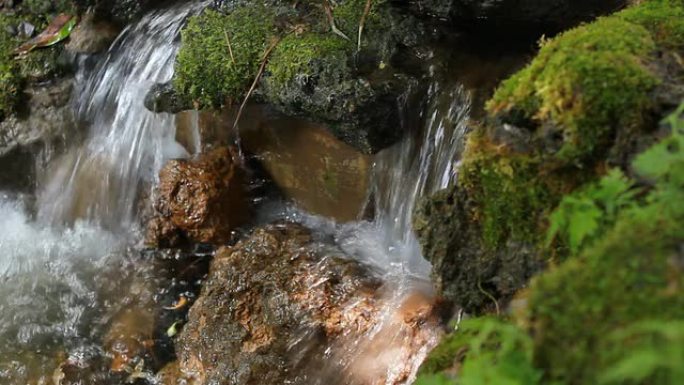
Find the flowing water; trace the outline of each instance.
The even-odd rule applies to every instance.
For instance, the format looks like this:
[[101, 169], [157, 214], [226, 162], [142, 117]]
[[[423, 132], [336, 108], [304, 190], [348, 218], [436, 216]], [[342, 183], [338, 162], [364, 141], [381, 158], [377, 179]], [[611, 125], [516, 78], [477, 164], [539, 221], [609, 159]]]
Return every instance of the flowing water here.
[[[202, 9], [208, 2], [193, 2], [151, 13], [122, 32], [108, 53], [91, 68], [83, 60], [73, 101], [79, 119], [89, 127], [88, 139], [52, 164], [38, 194], [36, 214], [8, 196], [0, 199], [0, 383], [19, 384], [48, 383], [58, 362], [89, 362], [104, 355], [102, 341], [109, 325], [130, 308], [147, 309], [159, 301], [154, 289], [168, 283], [134, 246], [141, 239], [137, 231], [140, 195], [152, 185], [164, 160], [189, 155], [175, 140], [175, 124], [172, 115], [150, 113], [142, 104], [150, 85], [171, 79], [180, 29], [187, 16]], [[266, 218], [288, 217], [332, 238], [347, 255], [373, 268], [386, 282], [382, 318], [365, 338], [330, 348], [341, 367], [366, 383], [382, 377], [386, 383], [410, 383], [421, 360], [439, 337], [439, 325], [429, 324], [410, 331], [396, 324], [396, 313], [414, 305], [431, 302], [430, 265], [422, 256], [411, 226], [411, 214], [420, 198], [447, 186], [453, 179], [470, 103], [467, 93], [460, 87], [443, 87], [434, 83], [418, 118], [406, 120], [410, 134], [400, 143], [375, 156], [369, 197], [375, 210], [375, 218], [340, 224], [293, 209], [271, 211]]]

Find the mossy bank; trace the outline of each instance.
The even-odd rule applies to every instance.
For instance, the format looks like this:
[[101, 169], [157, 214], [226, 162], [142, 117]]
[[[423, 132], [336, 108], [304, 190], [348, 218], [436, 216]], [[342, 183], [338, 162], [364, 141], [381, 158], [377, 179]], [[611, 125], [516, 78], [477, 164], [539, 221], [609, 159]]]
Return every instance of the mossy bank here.
[[628, 170], [632, 158], [656, 139], [659, 119], [678, 104], [683, 96], [682, 66], [675, 63], [684, 43], [681, 33], [684, 11], [680, 2], [651, 1], [568, 31], [550, 40], [542, 41], [539, 53], [529, 65], [503, 82], [487, 105], [488, 118], [469, 135], [463, 156], [457, 184], [450, 189], [424, 201], [415, 216], [415, 227], [422, 241], [424, 254], [433, 262], [436, 279], [444, 295], [472, 311], [494, 306], [493, 297], [505, 300], [526, 284], [529, 278], [551, 261], [563, 259], [567, 252], [566, 246], [557, 242], [547, 248], [544, 243], [550, 213], [564, 195], [600, 177], [612, 166]]
[[[684, 50], [684, 4], [680, 1], [650, 0], [570, 31], [542, 44], [539, 54], [528, 66], [504, 82], [488, 104], [490, 120], [470, 135], [457, 186], [425, 202], [415, 220], [428, 256], [432, 256], [436, 275], [445, 295], [475, 312], [500, 310], [499, 318], [475, 318], [465, 323], [439, 346], [426, 361], [418, 384], [464, 384], [487, 383], [534, 384], [677, 384], [684, 381], [682, 343], [684, 339], [684, 270], [682, 260], [684, 205], [683, 165], [684, 105], [674, 111], [683, 100], [684, 68], [676, 63]], [[445, 225], [460, 231], [454, 234]]]

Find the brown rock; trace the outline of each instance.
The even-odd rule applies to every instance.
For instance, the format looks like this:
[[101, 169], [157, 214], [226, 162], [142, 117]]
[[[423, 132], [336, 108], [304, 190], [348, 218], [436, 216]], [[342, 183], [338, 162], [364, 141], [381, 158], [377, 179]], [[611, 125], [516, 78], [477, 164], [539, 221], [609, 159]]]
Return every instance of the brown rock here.
[[170, 160], [160, 172], [160, 182], [155, 207], [157, 214], [148, 225], [148, 243], [164, 246], [177, 245], [182, 237], [197, 242], [222, 243], [229, 239], [231, 231], [244, 222], [248, 213], [245, 198], [244, 177], [239, 167], [235, 151], [227, 147], [220, 147], [200, 156], [193, 160]]
[[[414, 373], [422, 352], [430, 345], [438, 327], [433, 317], [431, 297], [415, 295], [408, 298], [403, 305], [392, 306], [384, 296], [382, 283], [360, 264], [345, 258], [336, 249], [315, 243], [307, 229], [295, 224], [278, 224], [256, 229], [251, 236], [230, 247], [221, 248], [213, 261], [203, 291], [189, 312], [188, 320], [175, 343], [181, 372], [197, 378], [197, 384], [235, 385], [318, 384], [333, 385], [402, 384]], [[385, 358], [371, 368], [363, 366], [380, 354]]]

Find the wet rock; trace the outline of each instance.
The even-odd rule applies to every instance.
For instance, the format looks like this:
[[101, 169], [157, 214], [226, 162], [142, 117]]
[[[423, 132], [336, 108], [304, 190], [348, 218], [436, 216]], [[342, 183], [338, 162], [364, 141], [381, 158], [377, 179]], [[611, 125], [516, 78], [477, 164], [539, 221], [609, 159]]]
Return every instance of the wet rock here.
[[429, 0], [412, 2], [412, 6], [418, 13], [451, 20], [456, 24], [456, 22], [471, 25], [479, 24], [517, 26], [526, 28], [533, 27], [550, 27], [554, 29], [563, 29], [616, 10], [628, 2], [624, 0], [597, 1], [587, 0], [525, 0], [521, 1], [515, 0]]
[[244, 179], [236, 153], [232, 148], [221, 147], [201, 155], [195, 160], [170, 160], [160, 172], [160, 179], [155, 206], [157, 215], [148, 226], [148, 243], [164, 246], [175, 245], [182, 238], [197, 242], [219, 243], [226, 242], [230, 237], [231, 231], [244, 222], [248, 213], [245, 198]]
[[101, 52], [107, 50], [111, 44], [118, 35], [120, 31], [118, 27], [106, 21], [96, 19], [94, 13], [86, 13], [75, 28], [70, 35], [69, 40], [66, 46], [66, 50], [76, 53], [84, 53], [91, 54]]
[[0, 123], [0, 157], [19, 147], [26, 147], [39, 142], [47, 143], [56, 138], [65, 134], [73, 124], [74, 120], [68, 104], [73, 84], [71, 80], [62, 80], [46, 86], [38, 86], [30, 88], [26, 91], [30, 95], [28, 117], [11, 116]]
[[[257, 229], [247, 238], [230, 247], [221, 248], [214, 259], [202, 293], [189, 312], [188, 321], [176, 342], [176, 351], [183, 373], [194, 375], [199, 384], [235, 385], [240, 384], [332, 384], [401, 383], [388, 378], [389, 368], [380, 363], [381, 371], [370, 368], [361, 369], [374, 353], [393, 351], [393, 365], [397, 364], [397, 372], [407, 372], [420, 349], [411, 342], [423, 343], [426, 335], [419, 325], [428, 325], [432, 306], [430, 300], [408, 300], [396, 317], [397, 323], [385, 330], [399, 333], [396, 338], [365, 338], [366, 334], [378, 326], [381, 320], [380, 282], [358, 263], [337, 257], [335, 250], [325, 253], [313, 243], [309, 231], [296, 224], [276, 224]], [[386, 345], [390, 340], [397, 344], [392, 350]]]
[[470, 311], [495, 308], [494, 298], [501, 299], [511, 298], [528, 280], [532, 275], [540, 270], [543, 266], [537, 257], [537, 250], [522, 243], [511, 242], [495, 250], [489, 249], [482, 241], [482, 230], [472, 218], [471, 213], [475, 205], [467, 193], [456, 187], [450, 187], [420, 201], [414, 216], [414, 228], [421, 244], [423, 253], [433, 266], [433, 278], [439, 292], [446, 298]]
[[[389, 2], [373, 2], [364, 24], [363, 33], [358, 37], [359, 21], [364, 13], [366, 1], [351, 0], [337, 3], [332, 11], [337, 33], [333, 33], [323, 8], [304, 1], [293, 8], [249, 2], [237, 2], [221, 12], [209, 11], [190, 20], [183, 34], [183, 43], [177, 59], [174, 86], [180, 97], [202, 108], [216, 108], [240, 102], [259, 73], [259, 84], [252, 96], [257, 100], [268, 103], [287, 115], [301, 117], [323, 123], [338, 138], [365, 153], [374, 153], [399, 140], [404, 135], [397, 99], [415, 90], [421, 72], [402, 67], [403, 63], [410, 62], [424, 52], [427, 27], [417, 19], [392, 7]], [[270, 54], [261, 71], [263, 54], [271, 45]], [[224, 66], [231, 61], [241, 65]], [[227, 40], [231, 49], [226, 49]]]
[[0, 122], [0, 161], [5, 165], [0, 172], [0, 184], [6, 189], [26, 191], [32, 187], [35, 181], [37, 170], [46, 164], [65, 147], [65, 138], [69, 137], [71, 141], [78, 141], [79, 133], [72, 110], [69, 103], [72, 86], [72, 79], [64, 79], [45, 85], [29, 87], [26, 92], [29, 96], [27, 111], [19, 115], [12, 115]]
[[[240, 132], [241, 142], [245, 152], [256, 160], [282, 195], [312, 213], [326, 216], [342, 222], [356, 219], [366, 203], [370, 169], [372, 158], [341, 141], [329, 132], [325, 126], [302, 119], [288, 117], [262, 105], [249, 105], [244, 109]], [[176, 139], [191, 153], [198, 153], [202, 144], [229, 143], [234, 140], [234, 131], [225, 128], [233, 126], [236, 108], [225, 108], [221, 110], [185, 111], [176, 116]]]
[[245, 149], [254, 154], [273, 182], [287, 198], [291, 199], [307, 211], [343, 222], [357, 219], [362, 211], [367, 199], [371, 158], [336, 138], [323, 126], [299, 119], [281, 118], [266, 121], [254, 129], [241, 131]]
[[160, 112], [177, 113], [182, 111], [191, 109], [192, 105], [180, 97], [171, 83], [166, 83], [162, 84], [156, 84], [151, 87], [146, 96], [144, 102], [146, 108], [153, 112]]

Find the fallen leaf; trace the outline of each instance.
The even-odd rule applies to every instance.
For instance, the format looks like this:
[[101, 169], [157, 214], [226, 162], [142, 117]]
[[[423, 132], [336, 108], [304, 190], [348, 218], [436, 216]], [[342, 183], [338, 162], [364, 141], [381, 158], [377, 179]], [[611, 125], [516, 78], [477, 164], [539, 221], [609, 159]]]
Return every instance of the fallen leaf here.
[[163, 307], [163, 309], [168, 310], [178, 310], [182, 308], [186, 305], [188, 301], [186, 297], [181, 295], [179, 300], [175, 302], [173, 306], [165, 307]]
[[77, 17], [66, 14], [60, 14], [50, 23], [46, 29], [37, 36], [17, 48], [15, 52], [18, 54], [25, 54], [37, 48], [47, 47], [56, 44], [65, 39], [69, 36], [76, 25], [77, 21]]

